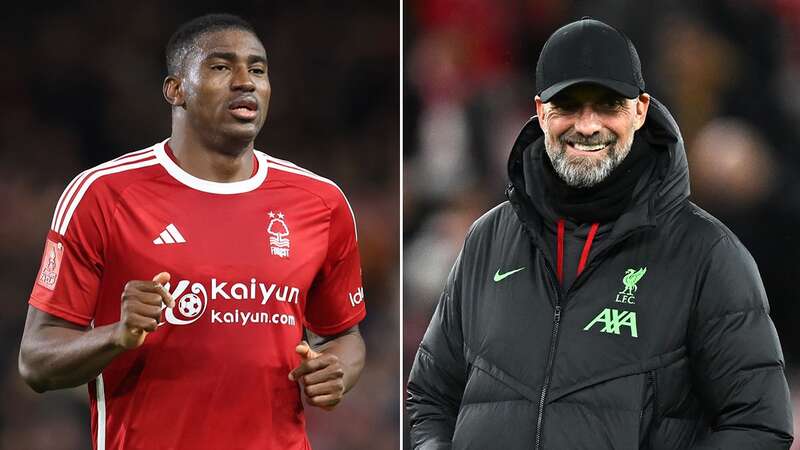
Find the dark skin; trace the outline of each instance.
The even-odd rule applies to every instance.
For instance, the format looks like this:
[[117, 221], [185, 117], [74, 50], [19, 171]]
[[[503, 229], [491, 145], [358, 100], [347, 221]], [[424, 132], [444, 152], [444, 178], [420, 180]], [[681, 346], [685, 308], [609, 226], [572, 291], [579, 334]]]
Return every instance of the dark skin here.
[[[357, 326], [334, 336], [319, 336], [307, 330], [309, 342], [303, 341], [294, 349], [301, 357], [301, 364], [289, 373], [289, 378], [294, 381], [300, 381], [308, 404], [322, 408], [326, 410], [331, 410], [342, 400], [343, 396], [357, 381], [364, 364], [365, 346]], [[358, 354], [362, 355], [356, 358]]]
[[[200, 36], [197, 48], [189, 53], [185, 59], [182, 72], [166, 77], [163, 86], [163, 95], [172, 108], [172, 132], [170, 146], [183, 169], [199, 178], [219, 182], [231, 182], [248, 179], [252, 172], [253, 150], [254, 141], [265, 121], [272, 89], [268, 77], [266, 52], [257, 37], [247, 31], [237, 30], [226, 30]], [[249, 107], [256, 110], [253, 118], [237, 117], [231, 107], [235, 101], [250, 101]]]
[[[233, 182], [248, 179], [252, 173], [254, 141], [265, 121], [271, 92], [267, 71], [266, 53], [259, 39], [248, 31], [230, 29], [201, 35], [194, 49], [187, 55], [179, 72], [166, 77], [163, 87], [164, 98], [172, 107], [172, 134], [169, 143], [180, 166], [195, 177], [216, 182]], [[19, 357], [19, 371], [27, 383], [37, 392], [77, 386], [96, 378], [114, 358], [124, 352], [141, 346], [149, 333], [156, 331], [163, 304], [171, 308], [175, 301], [162, 286], [170, 279], [170, 273], [160, 272], [151, 280], [133, 280], [127, 283], [121, 295], [120, 322], [94, 328], [82, 327], [29, 306]], [[337, 335], [319, 336], [307, 331], [310, 345], [304, 341], [295, 348], [302, 362], [287, 375], [301, 384], [308, 404], [328, 410], [333, 409], [357, 381], [364, 366], [365, 345], [358, 326]]]

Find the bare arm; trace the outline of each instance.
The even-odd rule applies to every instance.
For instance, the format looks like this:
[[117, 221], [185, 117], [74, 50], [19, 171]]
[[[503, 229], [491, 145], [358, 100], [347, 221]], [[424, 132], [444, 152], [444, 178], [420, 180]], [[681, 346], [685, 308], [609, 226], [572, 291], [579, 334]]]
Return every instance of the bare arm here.
[[335, 355], [343, 366], [344, 374], [344, 392], [348, 391], [356, 384], [364, 366], [366, 350], [364, 342], [357, 325], [342, 333], [334, 336], [322, 336], [316, 335], [310, 331], [307, 331], [309, 342], [313, 350], [321, 353], [325, 353]]
[[342, 333], [331, 336], [320, 336], [308, 331], [308, 335], [311, 347], [304, 342], [297, 346], [296, 350], [303, 359], [302, 363], [290, 373], [290, 380], [302, 380], [309, 404], [330, 410], [340, 402], [344, 394], [350, 390], [356, 383], [364, 366], [365, 356], [365, 345], [357, 325]]
[[85, 328], [29, 306], [18, 362], [20, 374], [29, 386], [37, 392], [76, 386], [86, 383], [96, 377], [109, 362], [125, 349], [114, 343], [114, 324], [91, 329]]
[[19, 372], [28, 385], [38, 392], [81, 385], [93, 379], [118, 355], [125, 351], [142, 345], [148, 333], [156, 330], [163, 302], [170, 306], [174, 306], [174, 301], [161, 285], [169, 280], [169, 273], [159, 273], [153, 281], [132, 281], [127, 284], [122, 294], [120, 321], [113, 324], [92, 328], [83, 327], [29, 306], [18, 362]]

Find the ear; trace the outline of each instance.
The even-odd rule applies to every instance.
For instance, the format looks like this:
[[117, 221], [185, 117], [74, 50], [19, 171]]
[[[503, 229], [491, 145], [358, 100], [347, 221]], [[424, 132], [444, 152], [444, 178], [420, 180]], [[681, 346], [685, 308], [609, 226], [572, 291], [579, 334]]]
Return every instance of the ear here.
[[635, 129], [638, 130], [642, 127], [645, 121], [649, 107], [650, 101], [650, 97], [647, 93], [642, 93], [636, 100], [636, 107], [635, 111], [636, 115], [635, 120]]
[[181, 79], [173, 75], [168, 75], [163, 82], [162, 90], [165, 100], [171, 105], [175, 107], [184, 106], [185, 102], [185, 98]]
[[544, 117], [544, 104], [539, 96], [537, 95], [534, 100], [535, 100], [535, 105], [537, 118], [541, 129], [545, 129], [543, 115]]

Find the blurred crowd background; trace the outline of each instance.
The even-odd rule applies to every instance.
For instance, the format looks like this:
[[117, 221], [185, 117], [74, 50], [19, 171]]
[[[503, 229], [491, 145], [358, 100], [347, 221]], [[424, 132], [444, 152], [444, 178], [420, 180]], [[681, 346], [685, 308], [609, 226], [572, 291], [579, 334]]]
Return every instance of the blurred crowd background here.
[[468, 226], [485, 211], [504, 200], [507, 156], [520, 128], [534, 112], [535, 67], [541, 47], [549, 35], [562, 25], [586, 15], [601, 19], [625, 32], [638, 48], [648, 92], [663, 102], [675, 116], [685, 139], [691, 174], [692, 200], [722, 220], [740, 237], [759, 265], [787, 362], [787, 374], [794, 393], [796, 436], [800, 433], [800, 297], [800, 93], [800, 0], [710, 0], [698, 1], [586, 0], [405, 0], [404, 5], [403, 126], [404, 364], [403, 373], [406, 377], [451, 265], [460, 249]]
[[357, 217], [368, 315], [361, 327], [368, 349], [368, 359], [359, 384], [333, 413], [308, 410], [309, 433], [315, 450], [396, 449], [399, 445], [399, 134], [400, 38], [399, 3], [350, 0], [335, 2], [293, 1], [165, 2], [142, 0], [135, 2], [28, 2], [5, 8], [0, 21], [0, 51], [6, 64], [0, 75], [4, 108], [0, 117], [0, 249], [2, 297], [0, 311], [0, 450], [73, 450], [91, 448], [87, 388], [37, 395], [22, 382], [17, 373], [17, 356], [29, 295], [40, 263], [44, 242], [55, 205], [66, 184], [80, 171], [116, 156], [152, 145], [170, 135], [170, 111], [160, 92], [165, 70], [163, 47], [181, 23], [208, 12], [231, 12], [253, 23], [267, 49], [272, 95], [268, 119], [255, 145], [258, 149], [296, 163], [337, 182], [348, 196]]
[[[535, 65], [543, 42], [560, 25], [588, 14], [622, 29], [638, 47], [649, 92], [672, 109], [684, 134], [690, 163], [693, 200], [725, 222], [741, 239], [758, 262], [784, 350], [800, 434], [800, 331], [792, 324], [800, 315], [796, 283], [800, 282], [800, 58], [800, 0], [708, 0], [704, 1], [578, 0], [404, 0], [403, 11], [404, 315], [403, 355], [405, 376], [468, 226], [486, 210], [504, 200], [506, 158], [517, 132], [533, 111]], [[179, 24], [202, 13], [224, 11], [215, 1], [86, 2], [38, 2], [7, 9], [0, 20], [0, 53], [6, 57], [6, 70], [0, 71], [5, 107], [0, 117], [0, 195], [4, 200], [0, 225], [0, 281], [4, 288], [0, 324], [0, 449], [85, 449], [90, 445], [86, 388], [35, 395], [17, 376], [16, 359], [29, 296], [55, 203], [69, 180], [87, 167], [164, 139], [170, 131], [169, 109], [162, 99], [163, 46]], [[347, 194], [357, 216], [369, 315], [361, 327], [368, 346], [368, 365], [358, 386], [332, 414], [308, 410], [311, 440], [316, 449], [392, 449], [398, 446], [398, 314], [399, 98], [399, 10], [397, 2], [354, 0], [331, 2], [228, 1], [223, 9], [252, 21], [267, 48], [273, 92], [268, 119], [256, 147], [335, 180]]]

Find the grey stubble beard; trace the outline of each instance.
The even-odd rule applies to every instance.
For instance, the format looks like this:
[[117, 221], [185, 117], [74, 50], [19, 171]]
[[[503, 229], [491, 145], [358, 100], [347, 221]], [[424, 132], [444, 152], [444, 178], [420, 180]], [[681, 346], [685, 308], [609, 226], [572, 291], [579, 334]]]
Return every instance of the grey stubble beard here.
[[[619, 164], [623, 161], [630, 151], [635, 133], [631, 130], [625, 142], [620, 142], [617, 136], [612, 133], [611, 138], [587, 138], [576, 133], [568, 131], [559, 136], [552, 136], [545, 128], [545, 150], [557, 175], [569, 186], [577, 188], [588, 188], [596, 185], [608, 177]], [[573, 142], [591, 145], [598, 143], [607, 142], [613, 139], [605, 156], [598, 160], [589, 156], [567, 156], [567, 136], [571, 134]]]

